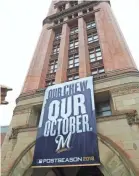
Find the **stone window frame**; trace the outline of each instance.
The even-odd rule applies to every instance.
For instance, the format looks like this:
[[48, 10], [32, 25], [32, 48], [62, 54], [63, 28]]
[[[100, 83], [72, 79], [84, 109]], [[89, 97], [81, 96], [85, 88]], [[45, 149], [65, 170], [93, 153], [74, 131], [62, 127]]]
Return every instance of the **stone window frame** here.
[[[102, 60], [102, 54], [100, 46], [99, 46], [89, 49], [89, 55], [90, 61], [91, 63], [97, 61]], [[100, 53], [100, 55], [97, 54]]]
[[68, 75], [70, 76], [67, 77], [68, 81], [76, 80], [79, 79], [79, 74], [75, 73], [77, 74]]
[[92, 33], [87, 35], [88, 44], [91, 43], [93, 43], [99, 41], [98, 35], [97, 31], [96, 31], [92, 32]]
[[49, 62], [49, 69], [48, 70], [49, 74], [54, 73], [56, 72], [58, 65], [58, 59], [56, 59]]
[[107, 100], [107, 101], [96, 103], [95, 102], [96, 110], [96, 117], [100, 117], [101, 115], [101, 117], [110, 116], [112, 115], [111, 105], [110, 100]]
[[[80, 47], [79, 46], [79, 43], [78, 38], [76, 38], [71, 40], [70, 39], [69, 46], [69, 50], [76, 48]], [[73, 46], [71, 48], [71, 43]]]
[[91, 70], [91, 75], [95, 75], [105, 73], [104, 65], [103, 67], [95, 68]]
[[112, 99], [111, 92], [108, 90], [104, 91], [102, 91], [94, 94], [95, 98], [94, 97], [95, 101], [95, 107], [96, 117], [97, 119], [102, 117], [106, 118], [104, 117], [109, 117], [113, 115], [114, 113], [113, 101]]
[[68, 63], [68, 67], [69, 69], [74, 67], [78, 67], [79, 65], [79, 54], [78, 53], [74, 53], [76, 54], [69, 55]]

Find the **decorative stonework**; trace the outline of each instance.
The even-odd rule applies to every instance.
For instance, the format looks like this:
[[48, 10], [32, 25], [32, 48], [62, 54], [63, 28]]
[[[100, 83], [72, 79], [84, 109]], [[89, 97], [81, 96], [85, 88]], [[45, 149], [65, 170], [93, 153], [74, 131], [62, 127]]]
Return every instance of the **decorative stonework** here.
[[97, 117], [97, 122], [101, 122], [114, 120], [127, 119], [128, 124], [131, 125], [135, 124], [139, 124], [139, 116], [136, 110], [127, 110], [125, 111], [116, 111], [110, 116], [101, 117]]
[[[66, 9], [65, 10], [52, 15], [47, 17], [43, 20], [43, 25], [47, 23], [48, 20], [54, 20], [58, 18], [62, 18], [60, 17], [64, 18], [62, 17], [69, 15], [74, 12], [77, 11], [77, 12], [81, 10], [85, 7], [89, 7], [91, 5], [92, 7], [92, 1], [87, 1], [83, 3], [81, 3], [73, 7]], [[95, 4], [95, 5], [99, 3], [98, 2], [96, 3]]]
[[126, 113], [126, 117], [129, 125], [138, 124], [139, 124], [139, 117], [136, 110], [134, 110], [131, 112]]
[[19, 126], [15, 128], [12, 128], [11, 135], [9, 136], [9, 140], [13, 139], [17, 139], [18, 133], [21, 132], [26, 132], [33, 131], [37, 131], [37, 127], [36, 126], [32, 126], [26, 125], [24, 126]]
[[[137, 76], [137, 77], [139, 76], [139, 72], [138, 71], [134, 69], [135, 70], [131, 69], [123, 69], [125, 70], [111, 71], [109, 72], [96, 75], [94, 75], [94, 81], [96, 85], [99, 82], [104, 82], [120, 78], [131, 76]], [[40, 97], [38, 96], [43, 96], [46, 88], [43, 88], [41, 89], [30, 91], [29, 92], [20, 94], [21, 95], [17, 98], [16, 103], [18, 103], [20, 101], [25, 100], [31, 98]], [[116, 96], [116, 93], [118, 93], [119, 88], [114, 88], [109, 90], [113, 93], [113, 96]], [[68, 54], [72, 54], [77, 52], [75, 50], [73, 53], [70, 51], [71, 53]], [[139, 85], [139, 83], [134, 83], [135, 84], [133, 85]], [[78, 53], [78, 49], [77, 47], [77, 51]], [[129, 85], [133, 84], [133, 83], [129, 83], [131, 84]], [[122, 94], [123, 96], [123, 91]]]
[[15, 115], [27, 113], [31, 113], [31, 107], [30, 106], [28, 107], [22, 107], [21, 109], [19, 108], [20, 109], [17, 108], [14, 110], [13, 115]]
[[125, 84], [124, 86], [120, 86], [116, 88], [112, 89], [111, 90], [112, 95], [113, 97], [116, 96], [127, 95], [125, 94], [139, 93], [139, 83], [131, 83], [127, 85]]
[[12, 128], [11, 135], [9, 136], [9, 140], [13, 139], [17, 139], [18, 131], [18, 129], [16, 128]]

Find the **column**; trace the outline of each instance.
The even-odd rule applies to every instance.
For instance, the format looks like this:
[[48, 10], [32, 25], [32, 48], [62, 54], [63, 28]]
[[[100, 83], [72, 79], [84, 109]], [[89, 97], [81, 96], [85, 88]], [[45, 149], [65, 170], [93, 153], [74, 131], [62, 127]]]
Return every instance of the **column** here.
[[59, 83], [63, 82], [67, 80], [67, 75], [68, 61], [68, 57], [69, 41], [69, 28], [67, 23], [63, 24], [62, 30], [62, 34], [61, 38], [60, 47], [58, 61], [58, 66], [56, 74], [55, 82], [58, 83]]
[[78, 21], [79, 37], [79, 74], [80, 78], [85, 77], [90, 75], [90, 64], [89, 57], [88, 44], [87, 37], [86, 24], [83, 18], [79, 18]]
[[135, 71], [136, 67], [136, 66], [129, 50], [125, 40], [122, 33], [114, 16], [111, 9], [110, 5], [106, 2], [101, 2], [95, 7], [94, 8], [95, 10], [100, 9], [95, 13], [95, 17], [100, 44], [103, 58], [105, 70], [106, 72], [108, 71], [112, 71], [118, 69], [120, 69], [133, 68]]
[[28, 71], [22, 91], [22, 93], [24, 93], [38, 89], [46, 87], [45, 86], [45, 81], [48, 68], [48, 64], [50, 56], [52, 49], [54, 37], [54, 33], [52, 29], [51, 30], [47, 30], [47, 24], [43, 27], [41, 35], [39, 40], [33, 57], [31, 62], [30, 67]]

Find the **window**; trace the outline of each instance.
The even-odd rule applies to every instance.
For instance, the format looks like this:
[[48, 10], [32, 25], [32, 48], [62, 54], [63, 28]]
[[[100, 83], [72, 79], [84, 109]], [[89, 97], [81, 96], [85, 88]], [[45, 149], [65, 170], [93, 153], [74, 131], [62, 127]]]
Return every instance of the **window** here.
[[90, 13], [92, 10], [93, 12], [93, 7], [92, 7], [88, 9]]
[[105, 101], [105, 102], [96, 103], [96, 116], [111, 116], [112, 113], [111, 112], [110, 102], [109, 101]]
[[98, 36], [96, 32], [93, 33], [88, 35], [88, 43], [92, 43], [98, 41]]
[[78, 17], [78, 13], [76, 13], [72, 16], [74, 16], [74, 18]]
[[60, 6], [59, 7], [59, 11], [61, 11], [65, 10], [65, 4]]
[[76, 80], [79, 79], [79, 75], [70, 75], [72, 76], [68, 76], [68, 81]]
[[87, 13], [87, 9], [85, 9], [82, 11], [84, 15], [85, 14]]
[[78, 27], [73, 27], [75, 28], [71, 28], [70, 32], [70, 36], [71, 35], [78, 33]]
[[57, 40], [61, 39], [61, 33], [55, 33], [55, 39]]
[[72, 15], [70, 15], [69, 14], [68, 19], [72, 19]]
[[57, 68], [58, 60], [54, 60], [56, 61], [51, 61], [49, 64], [49, 73], [53, 73], [56, 72]]
[[71, 7], [78, 5], [78, 1], [71, 1], [70, 3]]
[[58, 24], [58, 20], [56, 20], [55, 19], [54, 24]]
[[96, 28], [96, 24], [95, 21], [90, 21], [92, 22], [87, 22], [86, 27], [87, 25], [87, 29], [89, 29]]
[[53, 46], [53, 54], [59, 53], [59, 49], [60, 45], [57, 45]]
[[78, 39], [74, 39], [76, 40], [71, 40], [69, 46], [70, 49], [78, 48]]
[[47, 88], [49, 86], [51, 86], [55, 84], [55, 80], [49, 80], [51, 81], [47, 81], [46, 84]]
[[95, 47], [97, 48], [94, 48], [89, 51], [90, 61], [90, 62], [94, 62], [98, 60], [101, 60], [102, 59], [102, 55], [101, 52], [100, 47]]
[[61, 24], [63, 22], [63, 18], [61, 18], [60, 21]]
[[92, 75], [104, 73], [105, 72], [104, 67], [100, 68], [99, 68], [92, 70]]
[[59, 24], [63, 22], [64, 21], [62, 17], [60, 20], [56, 20], [55, 19], [54, 24]]
[[68, 68], [71, 68], [79, 66], [79, 55], [78, 54], [75, 54], [70, 56], [69, 55]]

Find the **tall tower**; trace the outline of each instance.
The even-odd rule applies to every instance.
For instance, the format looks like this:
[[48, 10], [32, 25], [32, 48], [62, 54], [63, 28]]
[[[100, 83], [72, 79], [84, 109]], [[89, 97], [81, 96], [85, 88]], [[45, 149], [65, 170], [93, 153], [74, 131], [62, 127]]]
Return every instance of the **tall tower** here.
[[[14, 109], [12, 121], [2, 147], [2, 176], [29, 176], [38, 174], [43, 175], [70, 175], [75, 176], [91, 174], [97, 175], [128, 176], [139, 176], [139, 125], [139, 73], [123, 36], [111, 9], [109, 1], [82, 1], [53, 1], [49, 10], [48, 16], [44, 20], [41, 34], [25, 80], [23, 88], [20, 95], [16, 101], [16, 108]], [[37, 130], [45, 88], [52, 85], [85, 77], [94, 75], [95, 100], [99, 146], [101, 166], [97, 167], [76, 167], [57, 169], [59, 168], [47, 169], [37, 169], [34, 171], [31, 167], [32, 160]]]

